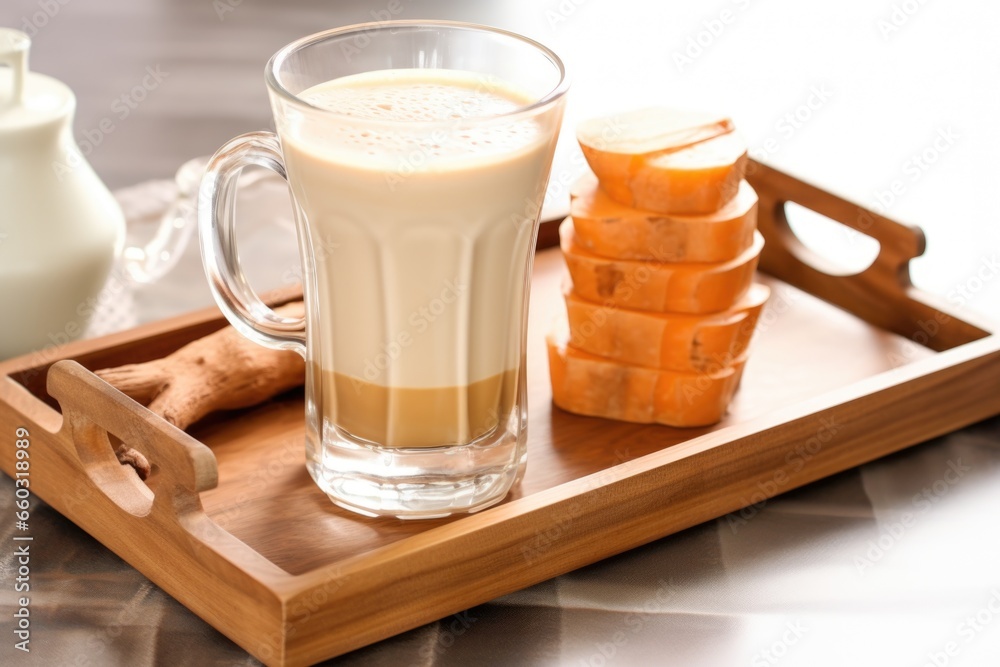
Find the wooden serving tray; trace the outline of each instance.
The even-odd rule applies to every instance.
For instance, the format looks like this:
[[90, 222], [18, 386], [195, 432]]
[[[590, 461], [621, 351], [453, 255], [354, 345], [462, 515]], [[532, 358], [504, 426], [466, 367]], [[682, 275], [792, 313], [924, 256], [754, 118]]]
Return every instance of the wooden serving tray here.
[[[561, 306], [562, 261], [555, 248], [537, 254], [529, 329], [529, 464], [525, 479], [504, 503], [471, 516], [420, 522], [362, 518], [332, 505], [304, 470], [303, 394], [294, 391], [254, 409], [212, 417], [183, 433], [118, 392], [86, 370], [157, 358], [226, 324], [217, 311], [207, 310], [95, 340], [84, 341], [0, 363], [0, 433], [30, 430], [31, 490], [230, 638], [269, 665], [299, 666], [332, 657], [659, 538], [1000, 412], [1000, 328], [950, 312], [910, 286], [907, 263], [924, 251], [922, 232], [886, 219], [766, 166], [752, 162], [750, 179], [760, 196], [760, 229], [768, 242], [760, 265], [774, 293], [762, 318], [740, 391], [726, 419], [716, 427], [684, 430], [579, 417], [551, 406], [543, 336]], [[783, 211], [790, 200], [877, 239], [881, 250], [871, 267], [856, 275], [835, 277], [794, 237]], [[154, 467], [147, 484], [116, 461], [112, 445], [121, 440], [145, 453]], [[14, 474], [14, 447], [2, 447], [0, 463], [9, 476]], [[555, 225], [543, 225], [539, 247], [555, 245]]]

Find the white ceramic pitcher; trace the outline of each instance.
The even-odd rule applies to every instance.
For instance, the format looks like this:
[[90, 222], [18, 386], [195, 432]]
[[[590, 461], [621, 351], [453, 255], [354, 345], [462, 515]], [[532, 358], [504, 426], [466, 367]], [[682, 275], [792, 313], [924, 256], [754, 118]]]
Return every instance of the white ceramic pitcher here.
[[132, 282], [151, 282], [169, 268], [169, 262], [160, 262], [161, 255], [168, 255], [178, 233], [167, 218], [149, 247], [124, 249], [125, 223], [120, 206], [84, 158], [73, 137], [72, 126], [76, 102], [72, 91], [60, 81], [28, 70], [29, 37], [20, 31], [0, 28], [0, 66], [0, 99], [0, 359], [44, 348], [80, 337], [99, 304], [97, 299], [119, 257], [123, 260], [120, 279], [123, 285]]

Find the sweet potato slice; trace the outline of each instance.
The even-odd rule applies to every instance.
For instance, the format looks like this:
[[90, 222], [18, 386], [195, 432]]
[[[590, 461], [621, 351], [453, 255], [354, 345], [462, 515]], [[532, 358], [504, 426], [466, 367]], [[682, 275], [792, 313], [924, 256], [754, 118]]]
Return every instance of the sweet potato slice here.
[[663, 107], [652, 107], [585, 120], [577, 126], [577, 138], [584, 150], [598, 153], [627, 158], [636, 155], [653, 155], [667, 151], [674, 151], [733, 131], [734, 127], [730, 118], [721, 115], [702, 111], [674, 109]]
[[578, 414], [641, 423], [657, 423], [677, 427], [692, 427], [705, 426], [718, 422], [725, 413], [739, 384], [746, 359], [738, 360], [730, 366], [697, 373], [656, 369], [624, 364], [580, 351], [566, 345], [565, 336], [555, 332], [547, 337], [550, 374], [554, 403], [564, 410]]
[[564, 286], [569, 328], [569, 342], [575, 349], [622, 363], [660, 369], [690, 372], [704, 372], [731, 364], [745, 355], [761, 311], [770, 294], [768, 286], [754, 284], [733, 308], [723, 312], [705, 315], [654, 313], [617, 308], [612, 305], [591, 303], [574, 294], [569, 285]]
[[625, 205], [661, 213], [687, 215], [704, 215], [718, 210], [737, 194], [747, 164], [747, 145], [742, 136], [735, 132], [729, 132], [680, 148], [652, 154], [625, 155], [618, 153], [610, 153], [581, 145], [584, 155], [600, 182], [601, 186], [611, 198]]
[[745, 180], [740, 183], [737, 195], [716, 212], [700, 216], [672, 215], [639, 210], [618, 203], [600, 188], [596, 177], [588, 173], [576, 181], [571, 190], [571, 214], [579, 243], [588, 250], [608, 258], [698, 262], [723, 262], [737, 257], [751, 246], [757, 221], [758, 198], [752, 187]]
[[572, 218], [567, 218], [560, 226], [560, 244], [577, 295], [595, 303], [646, 311], [700, 314], [724, 311], [732, 307], [750, 288], [764, 242], [763, 237], [755, 231], [753, 244], [739, 256], [727, 262], [715, 263], [669, 263], [604, 258], [585, 249], [576, 241]]

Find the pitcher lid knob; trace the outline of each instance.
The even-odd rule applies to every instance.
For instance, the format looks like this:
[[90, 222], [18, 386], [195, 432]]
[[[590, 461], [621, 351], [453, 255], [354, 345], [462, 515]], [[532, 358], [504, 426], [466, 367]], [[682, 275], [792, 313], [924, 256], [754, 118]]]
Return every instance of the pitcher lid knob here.
[[31, 40], [28, 35], [15, 29], [0, 28], [0, 137], [30, 128], [50, 126], [56, 131], [58, 127], [71, 121], [76, 99], [68, 86], [54, 78], [29, 70], [28, 59]]
[[0, 28], [0, 63], [9, 66], [12, 71], [12, 81], [13, 87], [9, 103], [14, 106], [22, 104], [23, 100], [25, 80], [28, 72], [28, 55], [31, 42], [30, 37], [23, 32], [14, 29]]

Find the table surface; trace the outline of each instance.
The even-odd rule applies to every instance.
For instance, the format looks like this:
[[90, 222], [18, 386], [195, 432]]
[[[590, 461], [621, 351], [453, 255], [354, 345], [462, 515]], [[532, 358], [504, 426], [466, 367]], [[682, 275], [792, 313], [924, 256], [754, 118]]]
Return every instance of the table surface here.
[[[271, 126], [261, 71], [270, 54], [295, 37], [399, 9], [398, 18], [448, 18], [494, 24], [527, 34], [553, 46], [569, 64], [575, 78], [566, 127], [585, 116], [657, 103], [729, 110], [760, 159], [926, 230], [929, 250], [912, 267], [917, 286], [1000, 320], [1000, 226], [993, 203], [1000, 145], [1000, 43], [994, 37], [1000, 6], [981, 0], [958, 4], [848, 0], [838, 3], [737, 0], [710, 3], [590, 0], [488, 3], [398, 1], [308, 2], [141, 0], [135, 2], [4, 0], [0, 23], [34, 33], [31, 67], [66, 81], [79, 96], [75, 131], [97, 172], [115, 189], [171, 176], [183, 161], [206, 154], [237, 133]], [[1000, 505], [1000, 419], [994, 419], [779, 497], [743, 517], [730, 515], [342, 657], [335, 664], [777, 665], [782, 664], [980, 665], [1000, 663], [1000, 530], [990, 511]], [[32, 653], [13, 650], [13, 521], [0, 521], [0, 665], [248, 665], [259, 664], [57, 513], [38, 502], [32, 515], [37, 554], [32, 561]], [[206, 304], [209, 294], [190, 257], [160, 284], [131, 294], [131, 316], [144, 321]], [[803, 240], [845, 260], [858, 259], [866, 247], [855, 238], [802, 218]], [[168, 183], [120, 191], [137, 218], [152, 218], [171, 196]], [[565, 133], [553, 175], [552, 194], [579, 169], [570, 131]], [[0, 516], [13, 513], [13, 484], [0, 476]], [[286, 274], [262, 267], [260, 287], [287, 282]], [[161, 82], [137, 95], [148, 68], [162, 73]], [[126, 116], [115, 102], [124, 95], [135, 104]], [[135, 223], [129, 234], [140, 237], [150, 225]], [[94, 135], [104, 117], [115, 129]]]

